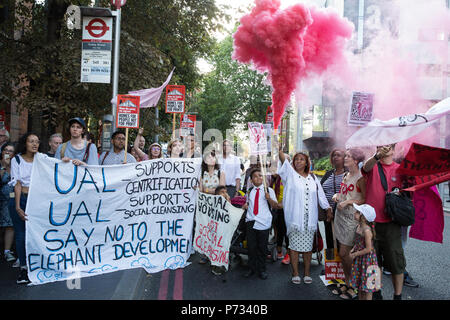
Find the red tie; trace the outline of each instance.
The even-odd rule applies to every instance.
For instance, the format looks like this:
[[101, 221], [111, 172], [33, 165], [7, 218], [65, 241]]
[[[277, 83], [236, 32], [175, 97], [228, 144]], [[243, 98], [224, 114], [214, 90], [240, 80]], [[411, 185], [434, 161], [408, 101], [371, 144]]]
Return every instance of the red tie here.
[[259, 208], [259, 188], [257, 188], [254, 204], [253, 213], [256, 216], [258, 214]]

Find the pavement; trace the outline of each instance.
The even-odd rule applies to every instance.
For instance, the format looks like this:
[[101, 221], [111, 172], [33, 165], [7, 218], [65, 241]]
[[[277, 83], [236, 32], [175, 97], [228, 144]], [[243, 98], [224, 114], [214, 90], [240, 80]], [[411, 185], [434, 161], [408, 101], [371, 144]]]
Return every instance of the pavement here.
[[19, 269], [10, 267], [12, 266], [3, 259], [0, 263], [0, 300], [134, 300], [138, 299], [142, 291], [145, 278], [147, 273], [141, 268], [119, 271], [101, 275], [69, 281], [62, 281], [50, 283], [43, 285], [29, 286], [16, 284]]

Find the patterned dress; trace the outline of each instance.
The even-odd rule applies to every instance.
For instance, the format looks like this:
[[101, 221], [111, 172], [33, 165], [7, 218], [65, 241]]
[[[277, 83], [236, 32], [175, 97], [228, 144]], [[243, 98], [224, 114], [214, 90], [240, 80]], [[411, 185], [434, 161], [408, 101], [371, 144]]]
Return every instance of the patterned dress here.
[[304, 182], [305, 188], [305, 204], [304, 208], [303, 231], [296, 230], [292, 230], [288, 235], [289, 243], [289, 249], [299, 252], [308, 252], [312, 251], [315, 231], [308, 227], [309, 215], [310, 214], [308, 205], [311, 196], [310, 192], [313, 184], [315, 189], [315, 182], [309, 174], [307, 178], [301, 177]]
[[[370, 252], [364, 255], [358, 256], [353, 260], [352, 267], [352, 271], [351, 275], [350, 286], [364, 292], [374, 292], [378, 289], [375, 284], [375, 277], [369, 278], [379, 270], [377, 258], [374, 247]], [[365, 239], [364, 234], [359, 233], [359, 226], [356, 233], [355, 246], [355, 251], [359, 251], [365, 249]], [[368, 287], [369, 281], [371, 282]], [[378, 273], [378, 278], [380, 275]]]

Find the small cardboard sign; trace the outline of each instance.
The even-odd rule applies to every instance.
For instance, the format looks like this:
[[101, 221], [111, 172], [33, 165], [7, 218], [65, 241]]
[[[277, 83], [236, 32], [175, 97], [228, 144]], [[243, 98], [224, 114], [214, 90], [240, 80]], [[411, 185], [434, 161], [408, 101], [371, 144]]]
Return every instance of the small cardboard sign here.
[[256, 122], [249, 122], [248, 124], [250, 143], [250, 151], [251, 155], [266, 155], [268, 152], [267, 133], [264, 125], [260, 123]]
[[184, 113], [185, 111], [185, 86], [183, 85], [168, 85], [166, 88], [166, 113]]
[[266, 116], [265, 120], [266, 124], [272, 124], [273, 126], [273, 111], [271, 107], [272, 106], [268, 106], [267, 110], [266, 111]]
[[116, 124], [116, 128], [132, 128], [139, 129], [139, 115], [140, 97], [131, 95], [117, 95], [117, 105]]
[[353, 92], [351, 104], [348, 121], [348, 125], [355, 126], [361, 126], [365, 125], [370, 122], [373, 118], [373, 111], [374, 95], [370, 93], [358, 92]]
[[325, 250], [325, 279], [327, 280], [338, 279], [345, 280], [345, 275], [344, 273], [342, 261], [337, 251], [337, 249], [335, 249], [331, 251], [333, 252], [327, 252], [330, 250]]

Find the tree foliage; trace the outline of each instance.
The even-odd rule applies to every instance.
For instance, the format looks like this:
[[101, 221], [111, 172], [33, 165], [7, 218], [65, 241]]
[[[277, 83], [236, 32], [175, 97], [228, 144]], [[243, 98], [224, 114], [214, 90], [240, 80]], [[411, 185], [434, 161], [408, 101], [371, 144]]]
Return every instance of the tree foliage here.
[[[55, 127], [74, 115], [89, 118], [94, 129], [98, 119], [111, 112], [112, 84], [80, 83], [81, 61], [81, 30], [68, 30], [64, 15], [69, 5], [89, 6], [92, 1], [88, 0], [69, 1], [65, 0], [48, 0], [42, 3], [31, 0], [14, 1], [8, 0], [6, 4], [9, 16], [0, 24], [0, 100], [19, 102], [19, 108], [25, 108], [42, 119], [43, 131], [47, 134], [51, 134]], [[211, 32], [219, 28], [223, 13], [212, 0], [189, 1], [185, 0], [154, 0], [150, 1], [129, 1], [122, 9], [120, 61], [119, 93], [160, 86], [175, 65], [176, 69], [171, 83], [185, 84], [188, 90], [193, 90], [198, 83], [199, 73], [195, 66], [195, 60], [209, 52], [213, 44]], [[154, 127], [155, 109], [142, 110], [141, 125], [146, 126], [146, 135], [165, 134], [164, 127], [171, 131], [171, 117], [160, 111], [160, 128]], [[96, 5], [100, 7], [110, 7], [110, 0], [97, 0]], [[164, 96], [159, 103], [162, 110]]]
[[203, 123], [203, 129], [213, 128], [220, 129], [224, 134], [226, 129], [231, 129], [234, 127], [254, 121], [259, 122], [265, 122], [265, 116], [267, 108], [271, 103], [271, 88], [266, 82], [266, 75], [251, 69], [251, 66], [240, 64], [232, 59], [233, 43], [231, 34], [215, 47], [214, 53], [210, 59], [213, 69], [210, 73], [205, 76], [203, 82], [203, 89], [197, 96], [194, 108], [199, 114]]

